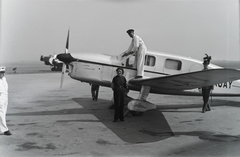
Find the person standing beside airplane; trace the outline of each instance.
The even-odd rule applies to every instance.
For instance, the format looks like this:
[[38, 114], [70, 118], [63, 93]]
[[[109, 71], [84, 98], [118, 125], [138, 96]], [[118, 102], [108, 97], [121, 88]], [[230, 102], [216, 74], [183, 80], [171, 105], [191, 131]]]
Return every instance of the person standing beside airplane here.
[[95, 99], [97, 101], [98, 100], [99, 86], [100, 85], [94, 84], [92, 82], [91, 86], [91, 90], [92, 98], [93, 102]]
[[137, 65], [137, 76], [134, 78], [142, 78], [144, 74], [144, 63], [145, 55], [147, 51], [147, 49], [143, 41], [140, 37], [135, 34], [133, 29], [131, 29], [127, 30], [128, 35], [132, 38], [132, 39], [131, 43], [128, 49], [124, 52], [123, 53], [122, 57], [130, 55], [130, 54], [133, 55], [135, 54], [135, 61]]
[[123, 115], [124, 101], [125, 94], [127, 87], [127, 83], [126, 78], [122, 75], [124, 74], [124, 70], [120, 67], [116, 69], [117, 75], [113, 78], [111, 86], [113, 91], [114, 99], [115, 112], [114, 115], [114, 121], [112, 122], [117, 122], [119, 118], [121, 120], [119, 121], [124, 121], [124, 113]]
[[6, 115], [8, 104], [8, 84], [4, 75], [5, 75], [5, 67], [0, 67], [0, 131], [6, 135], [11, 135], [11, 133], [8, 128], [6, 122]]
[[[205, 113], [207, 111], [211, 111], [210, 105], [209, 103], [209, 99], [211, 91], [212, 89], [213, 91], [213, 86], [204, 86], [206, 87], [202, 87], [202, 91], [203, 101], [204, 102], [203, 105], [202, 109], [202, 113]], [[208, 68], [209, 62], [210, 64], [211, 56], [208, 56], [206, 53], [206, 57], [203, 58], [204, 60], [203, 64], [204, 68], [203, 70], [207, 70]]]

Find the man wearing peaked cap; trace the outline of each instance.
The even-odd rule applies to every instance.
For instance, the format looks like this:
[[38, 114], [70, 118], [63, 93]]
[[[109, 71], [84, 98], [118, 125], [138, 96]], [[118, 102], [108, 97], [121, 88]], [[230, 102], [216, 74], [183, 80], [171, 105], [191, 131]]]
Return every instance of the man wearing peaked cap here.
[[3, 67], [0, 67], [0, 73], [5, 73], [5, 69], [7, 68]]
[[3, 67], [0, 67], [0, 132], [4, 134], [5, 135], [11, 135], [11, 133], [8, 128], [6, 124], [6, 115], [8, 103], [8, 84], [6, 79], [4, 75], [5, 75], [5, 69], [7, 68]]
[[132, 32], [134, 32], [134, 30], [132, 29], [130, 29], [126, 31], [128, 34]]
[[128, 49], [121, 54], [121, 58], [129, 57], [135, 54], [135, 60], [137, 67], [137, 74], [136, 78], [142, 78], [144, 74], [144, 63], [145, 55], [147, 51], [147, 49], [145, 45], [143, 40], [138, 36], [135, 34], [133, 29], [130, 29], [126, 31], [127, 33], [132, 39], [131, 43]]

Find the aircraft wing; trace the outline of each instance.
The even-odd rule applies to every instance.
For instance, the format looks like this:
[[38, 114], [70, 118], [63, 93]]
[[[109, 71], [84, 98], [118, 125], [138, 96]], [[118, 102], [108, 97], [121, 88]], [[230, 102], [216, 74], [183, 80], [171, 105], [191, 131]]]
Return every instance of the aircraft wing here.
[[150, 78], [134, 79], [129, 80], [129, 84], [138, 85], [142, 85], [149, 86], [153, 88], [169, 89], [176, 90], [185, 90], [204, 87], [204, 86], [208, 86], [226, 82], [240, 79], [240, 71], [239, 71], [235, 69], [209, 69], [209, 70], [186, 73], [184, 73], [175, 75], [171, 75], [159, 77]]

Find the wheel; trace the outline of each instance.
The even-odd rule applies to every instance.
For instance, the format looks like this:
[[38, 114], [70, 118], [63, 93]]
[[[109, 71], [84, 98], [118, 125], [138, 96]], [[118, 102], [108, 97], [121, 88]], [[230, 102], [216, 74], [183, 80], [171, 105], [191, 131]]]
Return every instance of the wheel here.
[[145, 112], [135, 111], [131, 111], [131, 114], [134, 116], [140, 116]]

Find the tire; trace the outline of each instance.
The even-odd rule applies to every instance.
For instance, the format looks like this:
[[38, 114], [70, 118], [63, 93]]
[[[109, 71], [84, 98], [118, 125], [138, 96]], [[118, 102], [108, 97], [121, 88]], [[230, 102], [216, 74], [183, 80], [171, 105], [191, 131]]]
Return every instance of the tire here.
[[139, 116], [143, 115], [144, 112], [135, 111], [131, 111], [131, 114], [134, 116]]

